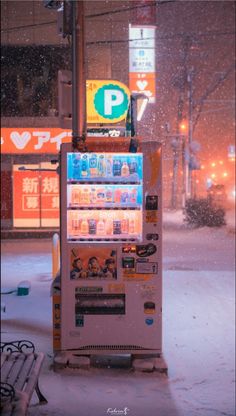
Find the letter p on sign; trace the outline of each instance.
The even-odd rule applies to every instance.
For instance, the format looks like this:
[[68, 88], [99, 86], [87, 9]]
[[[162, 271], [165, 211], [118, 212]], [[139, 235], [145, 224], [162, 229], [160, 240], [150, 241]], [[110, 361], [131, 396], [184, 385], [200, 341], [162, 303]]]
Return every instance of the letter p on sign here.
[[104, 112], [105, 116], [111, 116], [112, 114], [113, 107], [118, 106], [122, 104], [124, 100], [124, 93], [118, 90], [110, 89], [112, 90], [105, 90], [104, 93], [104, 104], [105, 104], [104, 108]]
[[122, 88], [122, 84], [117, 82], [113, 84], [112, 83], [106, 84], [99, 88], [95, 94], [94, 99], [94, 106], [97, 113], [102, 117], [111, 121], [112, 122], [116, 122], [124, 118], [126, 114], [128, 109], [129, 99], [129, 95], [126, 88]]

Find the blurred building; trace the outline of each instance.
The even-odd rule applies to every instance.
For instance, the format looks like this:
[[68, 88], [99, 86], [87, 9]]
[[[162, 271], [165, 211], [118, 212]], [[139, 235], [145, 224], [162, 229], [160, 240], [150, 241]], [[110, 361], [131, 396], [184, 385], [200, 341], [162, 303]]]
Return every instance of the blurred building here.
[[[58, 34], [57, 11], [45, 8], [42, 0], [8, 1], [1, 0], [1, 143], [2, 155], [1, 174], [2, 178], [1, 195], [1, 210], [2, 228], [9, 230], [56, 230], [59, 225], [58, 175], [49, 169], [54, 169], [50, 161], [57, 158], [60, 141], [70, 140], [69, 132], [60, 129], [58, 115], [58, 98], [57, 75], [59, 69], [71, 69], [71, 53], [69, 40]], [[149, 104], [142, 120], [139, 125], [139, 134], [163, 142], [163, 173], [164, 205], [169, 206], [172, 198], [173, 164], [174, 155], [173, 142], [177, 136], [178, 154], [178, 169], [176, 194], [177, 206], [181, 206], [182, 190], [182, 142], [178, 135], [178, 124], [181, 118], [188, 116], [188, 87], [186, 74], [193, 67], [194, 112], [198, 110], [197, 104], [204, 95], [211, 84], [224, 76], [232, 66], [235, 53], [234, 41], [235, 37], [234, 2], [177, 2], [163, 1], [154, 6], [151, 23], [156, 25], [155, 48], [155, 76], [156, 102]], [[145, 12], [149, 0], [125, 1], [92, 1], [85, 1], [85, 29], [86, 51], [85, 62], [87, 79], [115, 79], [129, 86], [129, 23], [147, 24], [149, 18]], [[234, 141], [235, 128], [232, 101], [235, 84], [233, 71], [228, 73], [225, 82], [219, 82], [219, 86], [210, 96], [212, 101], [204, 104], [207, 115], [202, 114], [194, 132], [194, 139], [201, 143], [200, 160], [205, 161], [211, 152], [212, 158], [220, 157], [221, 151]], [[39, 168], [46, 169], [40, 173]]]

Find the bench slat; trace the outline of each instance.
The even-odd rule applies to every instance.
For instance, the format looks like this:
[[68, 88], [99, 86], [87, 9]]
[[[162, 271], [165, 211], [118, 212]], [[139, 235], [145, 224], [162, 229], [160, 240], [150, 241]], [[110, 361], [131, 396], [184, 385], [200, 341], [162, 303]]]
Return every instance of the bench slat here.
[[15, 389], [19, 390], [23, 390], [25, 383], [31, 370], [35, 360], [35, 354], [32, 353], [32, 354], [27, 355], [25, 358], [24, 365], [19, 376], [19, 377], [14, 386]]
[[43, 363], [44, 358], [44, 354], [42, 353], [38, 353], [34, 355], [37, 357], [33, 368], [30, 373], [29, 378], [24, 391], [29, 395], [29, 400], [30, 400], [34, 390], [37, 383], [39, 374]]
[[19, 376], [21, 376], [21, 372], [24, 367], [25, 356], [22, 354], [20, 354], [16, 359], [14, 364], [9, 372], [7, 379], [7, 382], [13, 386], [15, 389], [15, 384], [17, 381]]
[[1, 369], [7, 357], [7, 353], [2, 352], [1, 355]]
[[19, 353], [15, 354], [7, 354], [7, 356], [4, 362], [2, 367], [1, 368], [1, 381], [3, 382], [7, 382], [8, 376], [12, 368], [15, 364], [15, 362], [19, 354]]

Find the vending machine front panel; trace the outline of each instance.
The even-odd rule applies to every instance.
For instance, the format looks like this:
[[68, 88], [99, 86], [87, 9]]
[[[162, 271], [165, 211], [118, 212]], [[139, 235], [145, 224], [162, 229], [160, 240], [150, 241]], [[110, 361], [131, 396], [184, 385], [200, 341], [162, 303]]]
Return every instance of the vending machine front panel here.
[[153, 142], [142, 142], [137, 153], [128, 153], [127, 144], [115, 143], [110, 146], [101, 142], [90, 143], [89, 151], [84, 153], [73, 151], [70, 144], [62, 145], [61, 154], [61, 320], [61, 349], [87, 353], [137, 353], [141, 354], [161, 352], [162, 328], [162, 242], [161, 229], [162, 225], [161, 212], [161, 153], [160, 144]]

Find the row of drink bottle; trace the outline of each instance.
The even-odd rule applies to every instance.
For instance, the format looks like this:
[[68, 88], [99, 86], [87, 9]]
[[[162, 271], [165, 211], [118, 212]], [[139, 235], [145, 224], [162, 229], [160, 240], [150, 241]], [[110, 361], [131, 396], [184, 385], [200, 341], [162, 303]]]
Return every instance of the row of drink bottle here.
[[73, 168], [72, 174], [73, 178], [71, 179], [77, 179], [89, 177], [127, 177], [130, 175], [138, 172], [138, 167], [137, 162], [133, 157], [129, 163], [124, 160], [116, 158], [113, 161], [113, 156], [108, 154], [106, 156], [103, 154], [98, 155], [93, 153], [90, 155], [85, 153], [81, 155], [79, 154], [75, 156], [72, 162]]
[[112, 203], [121, 204], [119, 203], [126, 204], [137, 204], [137, 196], [138, 196], [136, 187], [128, 188], [100, 187], [93, 187], [79, 186], [73, 185], [71, 191], [71, 204], [74, 205], [96, 205], [101, 203], [105, 203], [107, 204]]
[[123, 218], [101, 218], [103, 217], [95, 218], [78, 218], [77, 212], [71, 212], [70, 223], [71, 227], [71, 235], [81, 236], [85, 236], [89, 235], [94, 236], [106, 236], [126, 234], [138, 234], [138, 225], [137, 218], [136, 214], [123, 215]]

